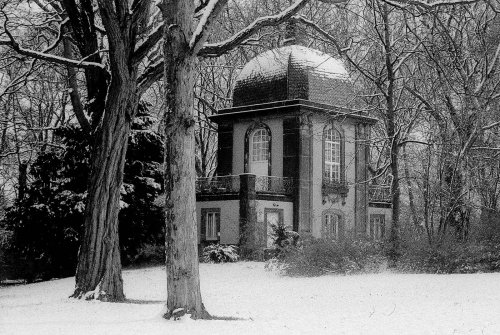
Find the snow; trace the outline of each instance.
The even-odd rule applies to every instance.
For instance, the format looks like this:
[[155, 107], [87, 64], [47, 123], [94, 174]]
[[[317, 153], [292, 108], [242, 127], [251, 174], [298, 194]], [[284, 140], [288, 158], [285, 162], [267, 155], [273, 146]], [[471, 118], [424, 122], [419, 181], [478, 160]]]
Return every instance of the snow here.
[[322, 52], [299, 45], [291, 45], [267, 51], [257, 56], [247, 63], [240, 73], [237, 79], [239, 81], [246, 81], [256, 77], [263, 79], [286, 76], [289, 62], [296, 68], [303, 68], [312, 72], [329, 78], [336, 79], [348, 80], [349, 76], [342, 61]]
[[190, 48], [193, 48], [206, 28], [209, 17], [214, 14], [213, 13], [214, 9], [217, 4], [219, 0], [210, 0], [208, 4], [207, 4], [205, 8], [202, 16], [193, 34], [189, 44]]
[[239, 334], [416, 334], [500, 334], [500, 273], [447, 275], [403, 274], [386, 273], [369, 275], [339, 276], [332, 275], [314, 278], [289, 278], [265, 271], [263, 263], [240, 262], [223, 264], [201, 264], [200, 270], [202, 290], [205, 306], [218, 320], [206, 321], [194, 321], [183, 315], [179, 321], [168, 321], [161, 318], [166, 292], [166, 275], [163, 267], [156, 267], [123, 271], [127, 303], [113, 303], [69, 299], [74, 283], [74, 277], [34, 284], [0, 288], [0, 334], [69, 334], [73, 335], [104, 334]]

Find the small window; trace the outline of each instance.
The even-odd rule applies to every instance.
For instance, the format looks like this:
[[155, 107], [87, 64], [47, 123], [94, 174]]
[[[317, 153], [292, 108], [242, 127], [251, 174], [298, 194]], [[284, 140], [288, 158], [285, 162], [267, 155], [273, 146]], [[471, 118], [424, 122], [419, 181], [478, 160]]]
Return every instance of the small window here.
[[206, 223], [207, 221], [206, 230], [206, 239], [209, 240], [217, 240], [218, 238], [217, 223], [219, 220], [219, 213], [215, 212], [208, 212], [207, 214]]
[[331, 182], [341, 182], [341, 137], [340, 132], [331, 126], [330, 126], [325, 129], [324, 138], [324, 180]]
[[220, 208], [212, 208], [210, 209], [202, 209], [202, 239], [209, 241], [215, 241], [219, 240], [220, 232]]
[[260, 129], [255, 130], [252, 136], [251, 159], [252, 162], [262, 162], [268, 160], [269, 150], [269, 143], [270, 137], [267, 130], [263, 128], [258, 128]]
[[385, 236], [385, 215], [383, 214], [371, 214], [370, 217], [370, 237], [374, 240], [376, 241], [383, 240]]
[[339, 214], [333, 213], [326, 213], [324, 216], [324, 237], [336, 239], [339, 239], [340, 234], [341, 222], [341, 217]]

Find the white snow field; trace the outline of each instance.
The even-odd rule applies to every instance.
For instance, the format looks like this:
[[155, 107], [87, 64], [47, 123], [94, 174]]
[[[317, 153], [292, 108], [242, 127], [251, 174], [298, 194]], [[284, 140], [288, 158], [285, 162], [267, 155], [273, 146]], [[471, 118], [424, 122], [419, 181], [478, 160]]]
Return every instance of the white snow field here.
[[167, 321], [160, 317], [166, 295], [166, 275], [163, 267], [157, 267], [124, 271], [123, 275], [126, 295], [129, 300], [125, 303], [109, 303], [68, 299], [74, 284], [74, 277], [35, 284], [0, 288], [0, 334], [52, 334], [78, 335], [111, 334], [167, 335], [182, 334], [288, 334], [500, 334], [500, 273], [451, 275], [400, 274], [388, 273], [368, 275], [336, 276], [332, 275], [313, 278], [289, 278], [265, 271], [263, 263], [240, 262], [231, 264], [201, 264], [201, 280], [204, 303], [209, 312], [220, 320], [195, 321], [185, 317], [178, 321]]

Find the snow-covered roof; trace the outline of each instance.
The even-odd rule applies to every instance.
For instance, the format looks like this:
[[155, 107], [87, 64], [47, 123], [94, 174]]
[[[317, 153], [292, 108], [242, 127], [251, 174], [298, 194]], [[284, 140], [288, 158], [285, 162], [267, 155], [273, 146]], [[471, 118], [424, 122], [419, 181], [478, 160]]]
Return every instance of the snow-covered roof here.
[[341, 104], [346, 104], [346, 97], [353, 94], [354, 90], [349, 78], [349, 75], [342, 61], [320, 51], [298, 45], [290, 45], [267, 51], [250, 60], [241, 71], [237, 79], [233, 97], [233, 105], [238, 106], [293, 99], [304, 99], [316, 102], [336, 105]]
[[313, 71], [328, 77], [347, 80], [349, 76], [341, 60], [333, 58], [333, 57], [317, 50], [298, 45], [291, 45], [267, 51], [255, 57], [247, 63], [240, 73], [237, 79], [239, 81], [251, 80], [256, 77], [270, 77], [286, 75], [289, 63], [291, 63], [298, 68], [302, 68]]

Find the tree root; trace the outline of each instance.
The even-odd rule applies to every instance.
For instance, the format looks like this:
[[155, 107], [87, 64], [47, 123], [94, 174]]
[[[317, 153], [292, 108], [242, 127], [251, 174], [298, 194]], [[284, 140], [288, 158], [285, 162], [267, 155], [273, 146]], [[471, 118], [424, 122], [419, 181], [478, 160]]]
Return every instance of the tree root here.
[[187, 314], [189, 315], [191, 319], [198, 320], [198, 319], [203, 320], [211, 320], [212, 316], [208, 313], [203, 305], [202, 304], [202, 309], [201, 311], [197, 311], [193, 309], [189, 310], [187, 310], [184, 308], [178, 308], [171, 310], [167, 309], [167, 311], [163, 314], [163, 318], [176, 321], [180, 319], [182, 317]]

